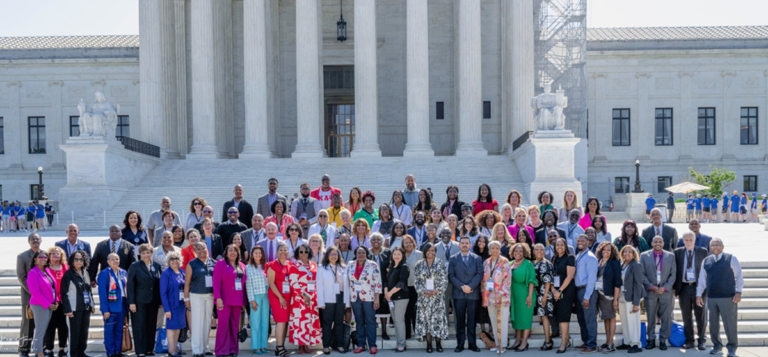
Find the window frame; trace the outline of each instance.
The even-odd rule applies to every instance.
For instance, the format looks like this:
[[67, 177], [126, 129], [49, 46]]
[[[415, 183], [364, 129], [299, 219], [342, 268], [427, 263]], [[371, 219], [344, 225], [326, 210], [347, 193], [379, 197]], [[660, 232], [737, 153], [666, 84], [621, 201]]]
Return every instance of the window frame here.
[[[612, 134], [612, 146], [617, 147], [631, 146], [631, 108], [612, 108], [612, 126], [611, 130]], [[621, 132], [623, 132], [624, 125], [626, 125], [627, 136], [626, 139], [626, 143], [622, 140], [621, 136]], [[618, 142], [615, 134], [615, 127], [618, 121], [619, 127], [619, 135]], [[625, 118], [623, 115], [625, 111], [627, 115]], [[618, 117], [615, 115], [619, 113]]]
[[483, 101], [483, 119], [491, 119], [492, 117], [491, 105], [491, 101]]
[[[118, 119], [115, 132], [116, 137], [130, 137], [130, 119], [129, 115], [118, 115]], [[126, 129], [128, 135], [124, 135], [125, 133], [122, 132]], [[125, 123], [123, 124], [121, 119], [125, 119]]]
[[436, 120], [444, 120], [445, 118], [445, 108], [444, 101], [438, 101], [437, 100], [435, 110], [436, 108]]
[[758, 190], [758, 176], [756, 175], [744, 175], [743, 178], [743, 192], [757, 192]]
[[[658, 176], [657, 179], [657, 193], [662, 193], [666, 192], [665, 188], [668, 187], [672, 186], [672, 176]], [[668, 186], [662, 187], [660, 186], [663, 182]]]
[[[673, 108], [655, 108], [654, 117], [654, 142], [655, 146], [674, 146], [674, 115]], [[661, 122], [662, 128], [662, 132], [663, 134], [666, 127], [666, 121], [668, 121], [669, 127], [669, 134], [670, 134], [668, 139], [669, 143], [664, 143], [665, 139], [662, 133], [661, 141], [657, 135], [659, 127], [659, 123]], [[662, 111], [662, 115], [663, 116], [659, 117], [659, 112]], [[669, 111], [669, 116], [666, 116], [666, 111]]]
[[[717, 144], [716, 133], [716, 107], [699, 107], [697, 110], [697, 145], [706, 146], [711, 146]], [[712, 141], [711, 143], [706, 140], [706, 133], [704, 142], [702, 142], [700, 132], [701, 121], [704, 120], [704, 129], [705, 131], [710, 128], [708, 120], [711, 119], [712, 121], [711, 127], [712, 133]], [[703, 109], [705, 113], [702, 118], [701, 112]], [[712, 114], [711, 117], [708, 112], [711, 110]]]
[[[45, 116], [28, 116], [28, 153], [33, 155], [40, 154], [47, 154], [46, 145], [45, 120]], [[32, 137], [33, 127], [36, 135], [36, 145], [37, 149], [33, 151], [33, 141]], [[42, 128], [43, 140], [42, 139], [43, 144], [41, 149], [40, 147], [40, 139], [41, 127]], [[39, 119], [43, 119], [43, 123], [41, 126]], [[35, 125], [32, 125], [33, 118], [35, 121]]]
[[[4, 118], [2, 117], [0, 117], [0, 155], [4, 155], [5, 154], [4, 149]], [[0, 193], [0, 199], [1, 197], [1, 191]], [[0, 187], [1, 189], [1, 185]]]
[[[617, 194], [629, 193], [630, 191], [630, 177], [614, 177], [614, 193]], [[626, 183], [623, 182], [626, 181]]]
[[[759, 111], [758, 107], [740, 107], [740, 145], [759, 145], [759, 124], [758, 117]], [[752, 120], [754, 120], [754, 130], [753, 130], [755, 134], [754, 138], [754, 142], [749, 142], [750, 122]], [[744, 141], [743, 126], [743, 122], [746, 118], [747, 122], [747, 142]], [[746, 116], [741, 113], [746, 109], [748, 112]], [[750, 110], [754, 110], [754, 115], [750, 115], [749, 112]]]
[[37, 199], [37, 195], [39, 184], [30, 184], [30, 200], [35, 200]]
[[[79, 120], [80, 116], [69, 116], [69, 129], [70, 137], [75, 137], [79, 136], [80, 132], [79, 127]], [[77, 131], [76, 135], [73, 135], [73, 129]], [[74, 124], [73, 122], [74, 119]]]

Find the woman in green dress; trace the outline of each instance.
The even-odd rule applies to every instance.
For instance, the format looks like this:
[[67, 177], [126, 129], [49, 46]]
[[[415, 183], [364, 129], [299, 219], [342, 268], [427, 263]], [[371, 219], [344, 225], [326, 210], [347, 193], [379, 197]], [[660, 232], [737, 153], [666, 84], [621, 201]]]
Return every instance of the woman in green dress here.
[[538, 284], [536, 276], [535, 267], [529, 259], [531, 252], [527, 244], [521, 243], [516, 243], [511, 248], [511, 255], [513, 259], [510, 263], [512, 274], [511, 292], [512, 292], [511, 316], [515, 316], [513, 322], [513, 326], [515, 330], [515, 343], [511, 348], [517, 351], [526, 351], [529, 346], [528, 342], [531, 332], [535, 298], [534, 291], [534, 287]]

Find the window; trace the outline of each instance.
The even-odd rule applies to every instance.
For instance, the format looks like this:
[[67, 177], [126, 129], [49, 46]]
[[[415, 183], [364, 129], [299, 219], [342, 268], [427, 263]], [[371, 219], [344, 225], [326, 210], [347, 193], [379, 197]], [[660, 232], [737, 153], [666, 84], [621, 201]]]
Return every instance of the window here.
[[4, 154], [4, 126], [3, 119], [4, 118], [0, 117], [0, 154]]
[[2, 189], [2, 185], [0, 185], [0, 202], [4, 201], [3, 200], [3, 196], [2, 193], [3, 193]]
[[630, 191], [629, 189], [630, 181], [629, 177], [616, 177], [615, 180], [615, 193], [629, 193]]
[[483, 104], [483, 119], [490, 119], [491, 117], [491, 102], [489, 101], [484, 101]]
[[758, 114], [758, 107], [742, 107], [740, 115], [740, 141], [741, 145], [754, 145], [758, 144], [758, 136], [757, 132], [758, 128], [757, 118]]
[[436, 119], [441, 120], [445, 119], [444, 114], [444, 102], [436, 102]]
[[324, 66], [323, 75], [324, 89], [329, 90], [335, 90], [354, 89], [354, 66]]
[[69, 119], [70, 137], [75, 137], [79, 136], [80, 132], [79, 127], [79, 116], [70, 116]]
[[28, 117], [29, 135], [29, 154], [42, 154], [46, 153], [45, 142], [45, 117]]
[[756, 192], [757, 190], [757, 176], [755, 175], [746, 175], [744, 176], [744, 180], [743, 191], [746, 192]]
[[38, 184], [31, 184], [30, 187], [30, 200], [34, 200], [37, 199], [38, 195]]
[[630, 146], [630, 109], [613, 109], [613, 146]]
[[715, 145], [716, 141], [715, 132], [715, 108], [698, 108], [698, 145]]
[[655, 146], [669, 146], [673, 145], [673, 108], [655, 108]]
[[127, 115], [119, 115], [118, 118], [118, 122], [116, 128], [116, 136], [118, 137], [122, 136], [126, 137], [130, 137], [129, 124], [129, 116]]
[[658, 193], [662, 193], [666, 192], [665, 188], [672, 186], [672, 177], [670, 176], [659, 176], [657, 179], [657, 191]]

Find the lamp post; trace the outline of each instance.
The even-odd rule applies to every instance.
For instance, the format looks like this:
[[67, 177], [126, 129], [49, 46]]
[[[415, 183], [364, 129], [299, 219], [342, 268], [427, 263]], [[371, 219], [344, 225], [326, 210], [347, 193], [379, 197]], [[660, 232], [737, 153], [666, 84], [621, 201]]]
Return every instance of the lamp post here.
[[37, 192], [37, 198], [35, 199], [39, 200], [37, 201], [44, 200], [44, 188], [42, 180], [43, 171], [43, 167], [38, 167], [38, 171], [39, 180]]
[[642, 193], [644, 192], [641, 187], [640, 179], [639, 174], [640, 163], [637, 159], [635, 163], [636, 171], [636, 179], [634, 188], [633, 193]]
[[342, 0], [340, 0], [340, 18], [337, 22], [337, 39], [339, 42], [343, 42], [347, 40], [346, 31], [346, 22], [343, 18], [343, 9]]

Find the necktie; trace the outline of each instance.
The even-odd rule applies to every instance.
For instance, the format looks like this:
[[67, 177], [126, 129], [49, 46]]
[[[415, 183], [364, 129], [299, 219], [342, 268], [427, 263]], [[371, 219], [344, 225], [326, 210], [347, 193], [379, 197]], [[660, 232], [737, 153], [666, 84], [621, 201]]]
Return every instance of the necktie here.
[[690, 270], [692, 266], [693, 253], [692, 251], [688, 251], [687, 256], [688, 257], [686, 267], [687, 270]]
[[269, 241], [268, 254], [267, 260], [270, 262], [274, 260], [273, 257], [273, 240], [270, 239]]
[[111, 253], [115, 253], [115, 242], [111, 242]]
[[660, 227], [656, 227], [656, 234], [657, 236], [661, 235], [660, 231]]
[[467, 255], [464, 255], [463, 257], [463, 261], [465, 266], [467, 265]]
[[446, 244], [445, 247], [445, 256], [447, 262], [450, 258], [450, 246]]

